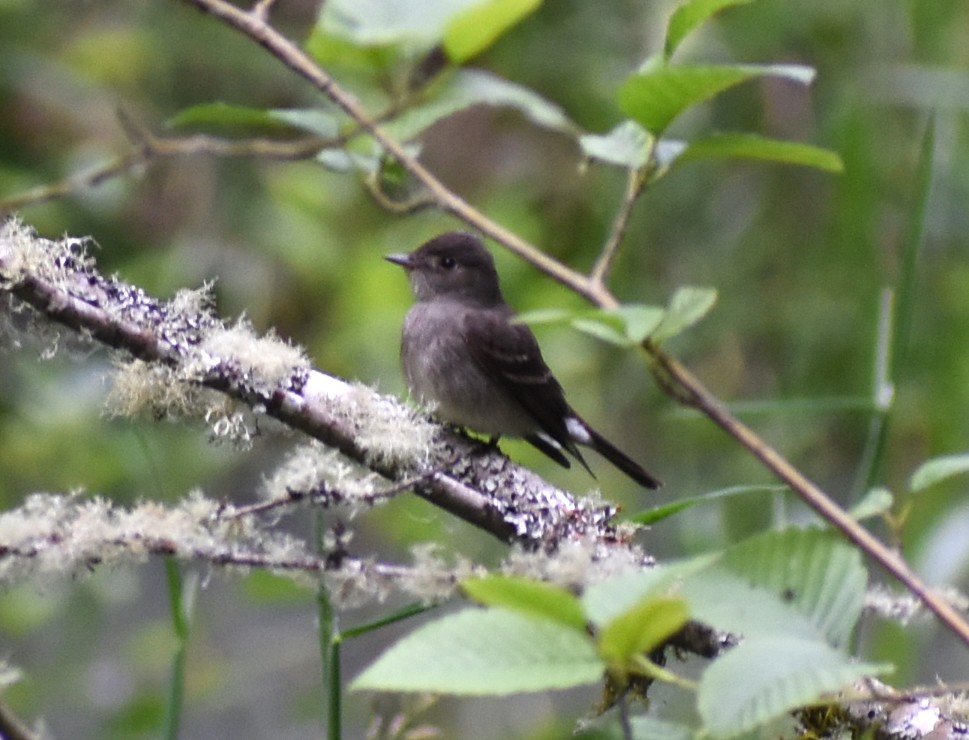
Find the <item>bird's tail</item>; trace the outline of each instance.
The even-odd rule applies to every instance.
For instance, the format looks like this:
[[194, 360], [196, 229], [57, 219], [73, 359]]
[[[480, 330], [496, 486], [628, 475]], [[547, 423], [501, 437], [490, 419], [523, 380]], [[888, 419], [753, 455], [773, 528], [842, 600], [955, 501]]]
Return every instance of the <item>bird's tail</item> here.
[[639, 484], [652, 489], [660, 488], [662, 483], [597, 432], [590, 426], [583, 422], [584, 428], [590, 439], [586, 444], [595, 450], [628, 476]]

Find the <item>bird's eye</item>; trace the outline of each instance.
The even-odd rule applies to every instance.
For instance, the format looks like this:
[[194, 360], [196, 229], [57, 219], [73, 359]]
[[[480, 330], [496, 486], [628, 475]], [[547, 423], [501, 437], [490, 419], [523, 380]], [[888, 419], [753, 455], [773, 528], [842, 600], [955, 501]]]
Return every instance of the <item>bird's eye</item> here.
[[455, 259], [450, 256], [445, 256], [440, 259], [440, 266], [446, 270], [450, 270], [456, 267], [457, 263]]

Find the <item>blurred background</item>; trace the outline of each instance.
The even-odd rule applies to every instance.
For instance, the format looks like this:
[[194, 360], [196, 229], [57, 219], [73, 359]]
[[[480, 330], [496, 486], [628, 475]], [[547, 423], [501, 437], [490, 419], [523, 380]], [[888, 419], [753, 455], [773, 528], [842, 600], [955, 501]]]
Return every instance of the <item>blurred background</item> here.
[[[850, 506], [871, 482], [888, 487], [910, 511], [900, 534], [873, 523], [880, 536], [899, 539], [907, 557], [930, 582], [967, 587], [969, 501], [962, 478], [909, 498], [907, 480], [919, 462], [969, 448], [969, 135], [969, 5], [960, 1], [761, 0], [726, 13], [689, 38], [677, 57], [683, 61], [801, 63], [818, 70], [812, 88], [772, 80], [742, 86], [674, 123], [671, 134], [684, 139], [715, 131], [750, 131], [829, 147], [843, 156], [845, 173], [736, 161], [686, 165], [648, 191], [634, 214], [610, 288], [624, 301], [662, 304], [681, 285], [714, 286], [721, 296], [713, 314], [668, 346], [722, 399], [840, 502]], [[213, 279], [221, 316], [241, 315], [306, 347], [318, 368], [392, 393], [404, 392], [396, 355], [400, 325], [411, 299], [403, 274], [380, 258], [462, 224], [431, 211], [401, 217], [378, 207], [353, 174], [331, 172], [315, 163], [185, 156], [155, 159], [138, 170], [17, 213], [44, 236], [91, 235], [100, 268], [163, 298]], [[117, 111], [158, 134], [181, 109], [214, 101], [257, 107], [302, 108], [320, 105], [320, 96], [253, 44], [179, 2], [0, 2], [0, 202], [103, 164], [130, 147]], [[0, 507], [16, 507], [29, 492], [82, 490], [122, 503], [148, 498], [175, 501], [197, 486], [210, 496], [248, 502], [296, 439], [267, 436], [246, 451], [208, 444], [203, 426], [108, 418], [102, 414], [113, 358], [66, 338], [33, 342], [0, 347]], [[20, 585], [0, 597], [0, 655], [26, 673], [3, 697], [24, 718], [43, 717], [56, 738], [156, 737], [164, 710], [174, 644], [163, 568], [157, 561], [137, 570], [100, 571], [81, 582]], [[189, 568], [200, 584], [189, 647], [183, 738], [320, 737], [322, 728], [314, 593], [262, 573], [243, 578]], [[536, 328], [547, 359], [580, 413], [667, 483], [648, 496], [595, 458], [596, 482], [581, 470], [563, 471], [521, 443], [502, 444], [511, 456], [579, 495], [597, 486], [627, 512], [731, 486], [773, 483], [768, 474], [721, 431], [663, 395], [641, 358], [563, 327]], [[534, 127], [514, 112], [478, 107], [440, 122], [423, 136], [423, 161], [475, 207], [577, 269], [590, 268], [623, 195], [624, 173], [584, 162], [572, 139]], [[614, 91], [647, 55], [656, 51], [673, 2], [557, 0], [547, 3], [474, 63], [558, 102], [583, 129], [604, 133], [622, 120]], [[937, 124], [932, 189], [918, 262], [911, 342], [903, 348], [882, 464], [870, 482], [865, 470], [880, 294], [897, 283], [913, 206], [920, 141], [932, 113]], [[497, 700], [441, 700], [422, 716], [452, 737], [561, 737], [598, 698], [592, 691]], [[406, 562], [411, 546], [427, 541], [486, 565], [499, 562], [506, 548], [407, 495], [354, 521], [353, 553]], [[785, 520], [810, 521], [792, 499], [760, 493], [690, 510], [644, 533], [644, 548], [664, 559], [705, 551]], [[901, 627], [872, 622], [861, 633], [864, 654], [896, 663], [895, 685], [966, 679], [969, 657], [931, 622]], [[582, 306], [578, 299], [516, 258], [495, 249], [506, 297], [518, 310]], [[279, 0], [272, 21], [294, 39], [305, 40], [319, 9], [313, 2]], [[346, 644], [345, 666], [349, 678], [413, 622]], [[353, 695], [347, 702], [347, 737], [358, 737], [371, 710], [392, 700]], [[362, 73], [349, 64], [332, 72], [354, 91]], [[345, 627], [381, 613], [344, 614]], [[309, 522], [287, 520], [284, 524], [308, 536]]]

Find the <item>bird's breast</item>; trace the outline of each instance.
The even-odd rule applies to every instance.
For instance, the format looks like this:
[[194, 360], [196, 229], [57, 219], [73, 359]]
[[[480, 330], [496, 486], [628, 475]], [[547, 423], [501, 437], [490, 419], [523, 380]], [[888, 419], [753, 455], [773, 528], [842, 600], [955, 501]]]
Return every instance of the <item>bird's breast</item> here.
[[534, 420], [502, 386], [496, 379], [489, 377], [474, 359], [463, 331], [465, 307], [459, 304], [436, 302], [432, 304], [419, 303], [414, 305], [405, 319], [401, 349], [402, 369], [408, 386], [414, 396], [435, 407], [434, 413], [439, 419], [489, 435], [526, 436], [538, 429]]

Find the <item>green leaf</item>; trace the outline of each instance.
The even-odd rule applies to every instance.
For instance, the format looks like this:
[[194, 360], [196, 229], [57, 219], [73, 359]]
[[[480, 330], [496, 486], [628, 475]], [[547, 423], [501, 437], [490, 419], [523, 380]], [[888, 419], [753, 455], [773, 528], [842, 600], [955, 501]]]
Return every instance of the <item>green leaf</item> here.
[[206, 126], [221, 129], [265, 129], [278, 130], [286, 128], [298, 129], [326, 137], [335, 137], [340, 131], [340, 119], [332, 113], [322, 109], [262, 109], [216, 102], [196, 105], [185, 109], [169, 119], [168, 125], [172, 127]]
[[834, 152], [823, 148], [797, 142], [779, 140], [746, 133], [725, 133], [710, 136], [693, 141], [686, 146], [672, 162], [677, 165], [701, 159], [732, 158], [755, 159], [795, 165], [806, 166], [830, 172], [842, 172], [844, 168], [841, 158]]
[[813, 79], [814, 72], [811, 68], [800, 65], [734, 65], [712, 66], [669, 66], [653, 63], [646, 65], [646, 70], [634, 74], [623, 83], [618, 94], [620, 106], [624, 113], [645, 127], [648, 132], [658, 135], [684, 110], [708, 99], [733, 86], [757, 77], [776, 76], [807, 84]]
[[583, 309], [579, 310], [563, 309], [540, 309], [515, 316], [514, 322], [532, 325], [560, 323], [568, 323], [572, 328], [595, 337], [603, 341], [621, 346], [629, 346], [631, 342], [627, 336], [622, 318], [607, 311], [599, 309]]
[[340, 132], [341, 118], [331, 112], [320, 109], [295, 109], [291, 110], [276, 110], [270, 111], [271, 117], [275, 120], [319, 136], [330, 138], [336, 137]]
[[664, 44], [664, 56], [669, 59], [686, 36], [702, 23], [714, 14], [727, 7], [749, 3], [752, 0], [691, 0], [678, 7], [672, 14], [668, 23], [666, 36]]
[[780, 635], [819, 639], [818, 629], [809, 619], [779, 597], [765, 589], [751, 583], [748, 579], [725, 567], [719, 563], [690, 575], [684, 579], [678, 592], [686, 599], [693, 619], [734, 634], [750, 636]]
[[540, 127], [574, 134], [578, 131], [577, 127], [558, 106], [529, 89], [482, 70], [460, 69], [443, 79], [439, 85], [433, 87], [426, 103], [409, 109], [395, 119], [384, 124], [384, 129], [395, 137], [402, 140], [412, 139], [435, 123], [453, 114], [476, 105], [511, 108], [519, 111], [530, 121]]
[[890, 666], [854, 662], [850, 658], [820, 641], [794, 637], [750, 637], [712, 663], [701, 677], [697, 700], [699, 712], [707, 731], [715, 738], [733, 737], [753, 729], [767, 721], [793, 709], [817, 701], [825, 693], [838, 690], [861, 678], [890, 670]]
[[639, 344], [660, 325], [665, 315], [665, 311], [659, 307], [640, 304], [627, 304], [614, 309], [592, 309], [575, 313], [570, 323], [576, 329], [613, 344], [621, 346], [634, 346]]
[[423, 691], [461, 695], [505, 695], [523, 692], [559, 689], [595, 683], [601, 679], [603, 668], [591, 638], [570, 627], [545, 619], [539, 619], [503, 609], [468, 609], [431, 622], [402, 639], [386, 651], [351, 684], [352, 690], [369, 689], [399, 691]]
[[584, 632], [586, 627], [586, 618], [578, 597], [560, 586], [524, 578], [500, 575], [493, 575], [488, 577], [468, 579], [462, 582], [462, 587], [467, 594], [484, 605], [501, 607], [552, 620]]
[[666, 595], [676, 583], [706, 567], [715, 560], [715, 556], [705, 555], [698, 557], [614, 576], [586, 588], [581, 599], [584, 611], [590, 621], [601, 628], [629, 609], [633, 608], [636, 603], [649, 597]]
[[598, 636], [599, 652], [610, 664], [622, 666], [627, 663], [634, 657], [650, 651], [679, 630], [685, 624], [689, 617], [686, 603], [680, 598], [664, 596], [648, 596], [643, 599], [602, 627]]
[[774, 594], [809, 619], [821, 635], [834, 645], [842, 645], [847, 642], [862, 611], [867, 582], [867, 574], [859, 553], [830, 532], [816, 528], [792, 529], [770, 532], [750, 538], [728, 549], [724, 554], [722, 565], [751, 583]]
[[626, 334], [621, 320], [604, 312], [598, 315], [589, 317], [576, 317], [570, 322], [573, 328], [603, 341], [622, 347], [626, 347], [632, 344]]
[[610, 164], [631, 169], [639, 169], [646, 165], [652, 137], [644, 128], [634, 121], [628, 120], [619, 124], [606, 134], [584, 134], [578, 139], [581, 148], [586, 157]]
[[456, 14], [475, 4], [475, 0], [449, 0], [445, 2], [422, 3], [418, 13], [410, 3], [397, 0], [327, 0], [321, 7], [314, 35], [332, 36], [346, 40], [357, 46], [378, 46], [405, 45], [413, 47], [431, 47], [440, 40], [449, 21]]
[[699, 321], [711, 310], [717, 299], [717, 293], [716, 289], [685, 286], [678, 289], [673, 296], [661, 322], [652, 333], [650, 337], [655, 343], [660, 343], [678, 334]]
[[190, 126], [215, 126], [227, 128], [281, 128], [280, 121], [274, 118], [271, 111], [265, 109], [229, 104], [221, 102], [215, 102], [195, 105], [185, 109], [168, 119], [167, 124], [172, 127], [179, 128]]
[[868, 491], [858, 503], [849, 510], [849, 515], [856, 520], [861, 520], [884, 514], [890, 510], [894, 502], [894, 497], [889, 489], [882, 487], [875, 487]]
[[570, 309], [549, 308], [547, 309], [538, 309], [517, 314], [512, 321], [512, 323], [520, 323], [530, 325], [569, 323], [575, 318], [578, 312]]
[[638, 304], [625, 304], [617, 308], [610, 310], [610, 314], [616, 316], [623, 322], [626, 338], [633, 344], [639, 344], [653, 333], [666, 319], [666, 311], [661, 307]]
[[969, 454], [959, 454], [939, 457], [927, 461], [918, 467], [912, 476], [909, 484], [911, 492], [919, 492], [953, 476], [969, 472]]
[[693, 740], [695, 736], [695, 728], [687, 725], [675, 723], [649, 716], [637, 716], [630, 718], [629, 722], [632, 732], [632, 737], [638, 740]]
[[747, 486], [737, 486], [721, 489], [698, 496], [679, 499], [663, 505], [625, 517], [624, 520], [645, 525], [653, 524], [694, 506], [701, 504], [713, 503], [720, 499], [743, 495], [781, 492], [789, 490], [787, 486], [779, 485], [749, 485]]
[[543, 0], [484, 0], [452, 16], [445, 29], [443, 42], [444, 48], [449, 58], [456, 63], [460, 64], [477, 55], [490, 46], [504, 33], [538, 8]]

